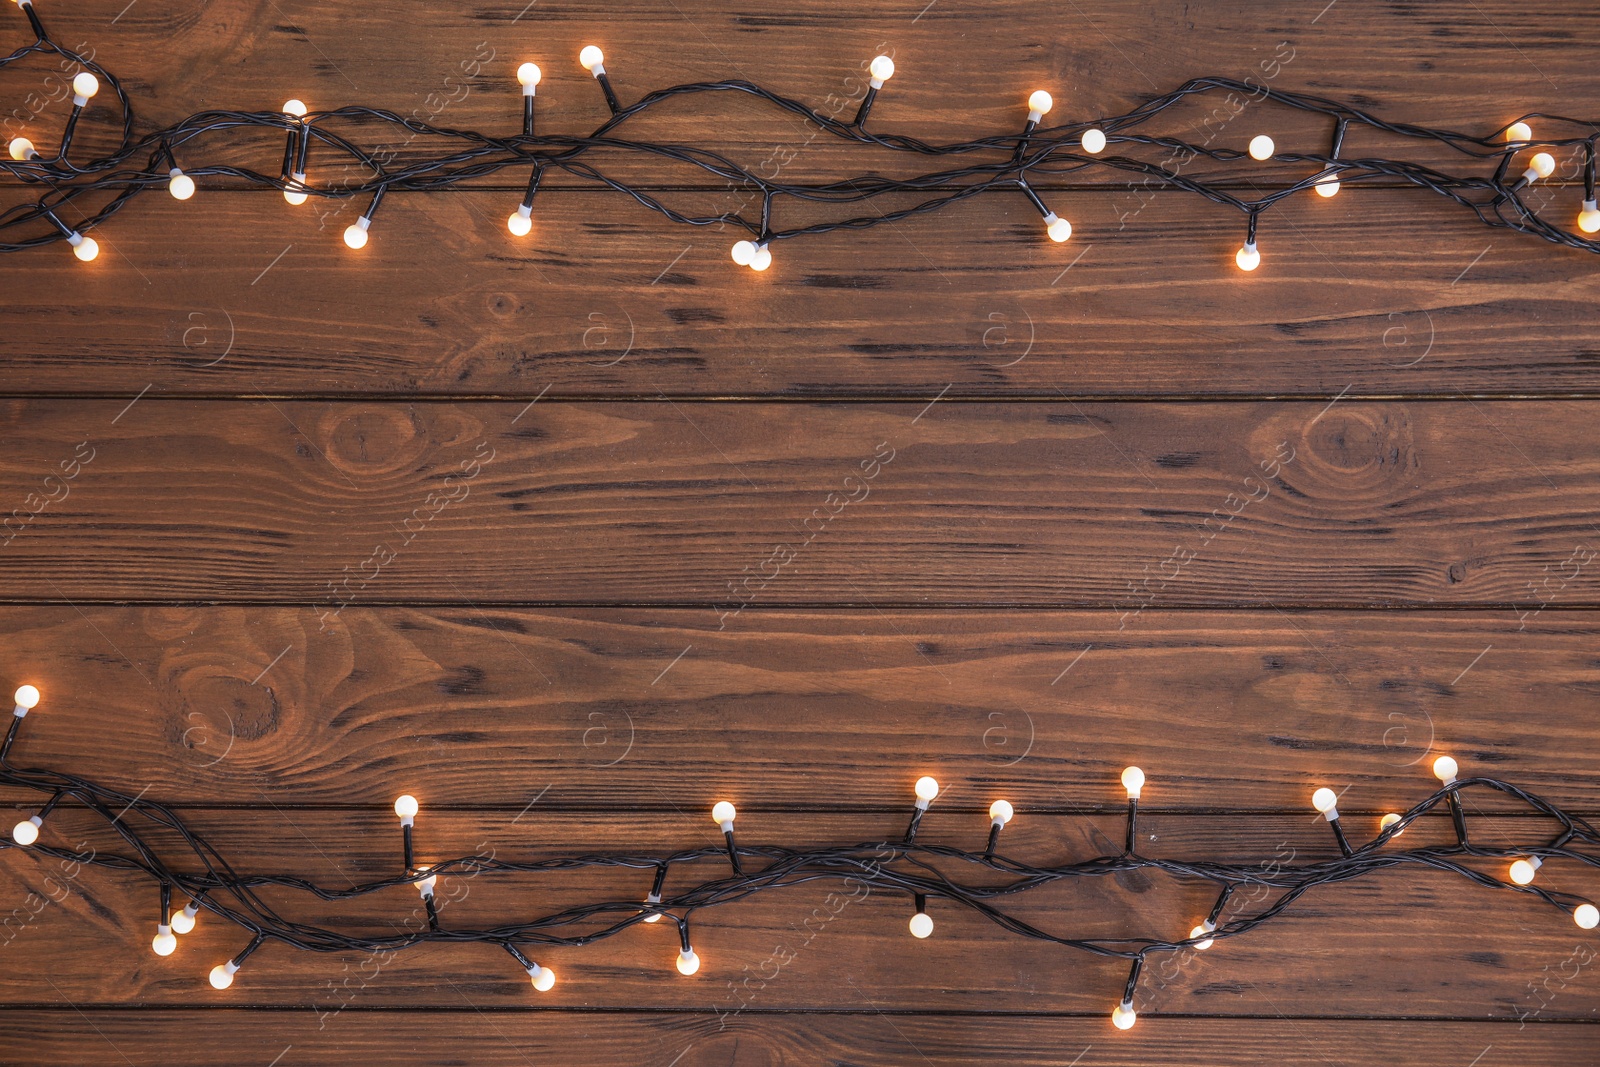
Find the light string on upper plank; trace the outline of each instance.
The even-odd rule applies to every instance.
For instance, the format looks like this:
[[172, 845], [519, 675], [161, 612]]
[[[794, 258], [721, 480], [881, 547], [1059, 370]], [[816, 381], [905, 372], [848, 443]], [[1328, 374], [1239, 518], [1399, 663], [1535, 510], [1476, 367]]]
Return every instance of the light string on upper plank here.
[[[1026, 861], [998, 851], [1002, 831], [1016, 813], [1005, 799], [990, 804], [988, 838], [980, 850], [917, 843], [918, 828], [941, 787], [931, 776], [916, 780], [910, 821], [899, 840], [803, 848], [742, 844], [735, 838], [736, 807], [721, 800], [711, 810], [725, 843], [661, 855], [591, 854], [512, 861], [492, 852], [419, 864], [413, 834], [421, 805], [408, 793], [393, 804], [401, 825], [401, 851], [394, 876], [334, 890], [294, 875], [240, 874], [219, 851], [168, 806], [63, 772], [15, 767], [10, 756], [24, 718], [41, 702], [38, 688], [25, 684], [16, 691], [14, 715], [0, 748], [0, 784], [36, 790], [49, 798], [37, 812], [15, 825], [9, 845], [73, 864], [144, 873], [155, 882], [160, 904], [152, 950], [170, 956], [202, 911], [239, 927], [251, 938], [241, 951], [210, 970], [210, 985], [226, 990], [248, 957], [269, 942], [318, 953], [394, 952], [429, 942], [499, 946], [527, 972], [536, 991], [552, 989], [557, 977], [545, 950], [571, 950], [624, 933], [636, 925], [670, 921], [678, 932], [677, 970], [685, 976], [699, 973], [703, 964], [691, 941], [691, 920], [700, 910], [730, 905], [769, 891], [823, 880], [907, 898], [913, 909], [908, 929], [919, 940], [933, 934], [932, 908], [970, 911], [1012, 934], [1130, 962], [1129, 976], [1110, 1016], [1116, 1028], [1127, 1029], [1136, 1022], [1135, 998], [1142, 968], [1151, 954], [1208, 949], [1218, 941], [1242, 936], [1285, 913], [1300, 896], [1322, 887], [1399, 868], [1428, 868], [1460, 876], [1477, 886], [1531, 895], [1567, 913], [1584, 931], [1600, 926], [1600, 912], [1589, 898], [1532, 884], [1540, 867], [1559, 859], [1600, 869], [1600, 851], [1576, 847], [1600, 845], [1600, 835], [1587, 821], [1513, 785], [1488, 778], [1459, 779], [1456, 760], [1442, 755], [1432, 766], [1443, 787], [1405, 812], [1382, 816], [1377, 836], [1358, 847], [1350, 845], [1332, 789], [1316, 789], [1311, 802], [1332, 827], [1337, 856], [1303, 864], [1245, 864], [1149, 857], [1137, 850], [1138, 805], [1147, 780], [1141, 768], [1128, 767], [1120, 778], [1128, 800], [1123, 850], [1068, 864]], [[1000, 903], [1052, 884], [1137, 872], [1153, 871], [1214, 886], [1216, 903], [1187, 936], [1078, 937], [1042, 928], [1011, 913]], [[637, 872], [650, 889], [483, 928], [445, 925], [433, 898], [440, 875], [562, 872], [595, 868]], [[417, 887], [426, 913], [426, 926], [387, 936], [355, 933], [287, 918], [257, 892], [268, 887], [338, 903], [407, 886]], [[1472, 844], [1460, 795], [1468, 789], [1503, 793], [1559, 825], [1559, 832], [1507, 848]], [[64, 848], [39, 841], [47, 817], [65, 799], [100, 817], [132, 852], [127, 855]], [[1406, 828], [1443, 804], [1452, 820], [1454, 845], [1394, 848]], [[725, 857], [732, 873], [689, 884], [684, 866]], [[1507, 881], [1486, 872], [1470, 860], [1508, 860]], [[179, 842], [189, 853], [181, 862], [155, 841]], [[189, 898], [182, 910], [173, 910], [174, 891]]]
[[[1258, 240], [1262, 216], [1287, 198], [1313, 191], [1330, 198], [1346, 183], [1399, 182], [1440, 195], [1469, 211], [1484, 225], [1511, 229], [1576, 249], [1600, 253], [1600, 245], [1545, 218], [1522, 194], [1557, 168], [1551, 150], [1581, 150], [1585, 191], [1575, 222], [1582, 234], [1600, 231], [1595, 189], [1595, 143], [1600, 123], [1535, 112], [1483, 135], [1391, 122], [1332, 99], [1277, 90], [1225, 78], [1196, 78], [1121, 115], [1044, 127], [1054, 101], [1044, 89], [1031, 93], [1021, 128], [965, 142], [934, 144], [907, 135], [871, 133], [866, 126], [875, 99], [896, 70], [890, 57], [880, 55], [868, 64], [869, 86], [853, 119], [846, 122], [746, 80], [703, 82], [663, 88], [623, 107], [595, 45], [582, 49], [579, 62], [596, 78], [612, 115], [589, 135], [535, 133], [535, 99], [542, 72], [534, 62], [516, 70], [524, 101], [520, 136], [440, 127], [382, 109], [355, 105], [317, 112], [292, 99], [279, 111], [208, 110], [135, 138], [132, 103], [119, 81], [101, 66], [51, 40], [30, 0], [17, 0], [38, 40], [1, 59], [0, 66], [45, 53], [82, 68], [73, 80], [74, 103], [51, 156], [26, 137], [13, 138], [0, 171], [21, 183], [44, 186], [37, 199], [0, 213], [0, 253], [65, 241], [84, 262], [98, 257], [98, 242], [90, 235], [142, 193], [164, 187], [180, 201], [194, 196], [198, 179], [218, 177], [278, 188], [292, 206], [312, 198], [364, 200], [366, 209], [343, 233], [350, 249], [364, 248], [382, 199], [391, 191], [427, 192], [506, 171], [528, 174], [525, 195], [506, 223], [513, 237], [532, 231], [534, 200], [547, 170], [556, 169], [586, 186], [620, 192], [677, 224], [736, 227], [750, 234], [732, 246], [733, 261], [758, 271], [769, 269], [774, 242], [835, 231], [864, 229], [944, 208], [983, 193], [1025, 198], [1040, 214], [1049, 240], [1068, 241], [1073, 225], [1047, 204], [1034, 182], [1101, 171], [1125, 174], [1155, 186], [1185, 191], [1245, 215], [1245, 237], [1233, 260], [1242, 271], [1255, 271], [1263, 259]], [[780, 183], [709, 148], [625, 137], [626, 123], [668, 101], [722, 92], [744, 94], [815, 123], [828, 134], [847, 143], [925, 157], [965, 157], [973, 161], [903, 179], [868, 174], [820, 184]], [[1271, 136], [1258, 135], [1242, 150], [1138, 133], [1139, 127], [1186, 98], [1219, 90], [1326, 117], [1329, 151], [1279, 152]], [[678, 210], [643, 188], [609, 175], [588, 160], [596, 152], [644, 156], [699, 169], [727, 188], [750, 190], [760, 198], [759, 219], [734, 211], [700, 216]], [[1304, 169], [1304, 177], [1255, 199], [1242, 198], [1227, 186], [1136, 155], [1154, 148], [1174, 160], [1271, 161]], [[1340, 157], [1344, 139], [1353, 126], [1451, 148], [1482, 173], [1452, 174], [1401, 159]], [[234, 130], [281, 130], [286, 139], [278, 174], [204, 161], [207, 144]], [[102, 80], [111, 86], [122, 114], [118, 147], [98, 159], [75, 161], [70, 150], [79, 119]], [[374, 124], [458, 143], [435, 158], [395, 166], [353, 139]], [[776, 225], [783, 198], [830, 206], [838, 217], [788, 228]], [[845, 208], [888, 195], [937, 193], [908, 207], [850, 216]], [[320, 184], [309, 175], [330, 170], [329, 157], [343, 157], [371, 174], [361, 181]], [[1535, 139], [1529, 120], [1567, 131], [1568, 136]]]

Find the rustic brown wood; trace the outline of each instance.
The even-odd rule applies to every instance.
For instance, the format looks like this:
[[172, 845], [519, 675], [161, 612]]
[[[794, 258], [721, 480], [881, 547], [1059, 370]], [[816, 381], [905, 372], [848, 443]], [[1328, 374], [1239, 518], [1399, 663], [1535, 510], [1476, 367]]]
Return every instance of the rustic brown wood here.
[[[931, 899], [935, 936], [917, 943], [905, 929], [912, 905], [903, 895], [854, 891], [840, 883], [812, 883], [693, 914], [693, 941], [705, 963], [693, 980], [675, 974], [676, 939], [670, 927], [640, 925], [584, 948], [546, 947], [535, 955], [559, 974], [558, 988], [537, 999], [514, 963], [489, 946], [430, 946], [373, 958], [359, 954], [314, 957], [270, 944], [254, 955], [226, 995], [203, 985], [205, 972], [249, 939], [211, 915], [165, 960], [148, 951], [156, 900], [147, 880], [63, 868], [63, 860], [0, 852], [7, 879], [35, 894], [10, 914], [0, 992], [8, 1003], [54, 1004], [36, 977], [43, 972], [82, 1003], [183, 1007], [195, 1002], [310, 1007], [454, 1006], [440, 991], [460, 990], [478, 1006], [714, 1010], [861, 1009], [1107, 1013], [1128, 974], [1126, 964], [1016, 937]], [[1487, 891], [1436, 871], [1390, 870], [1377, 877], [1316, 890], [1268, 926], [1197, 952], [1151, 960], [1136, 1003], [1147, 1014], [1488, 1018], [1504, 1020], [1594, 1018], [1594, 943], [1564, 913], [1526, 896]], [[646, 814], [550, 815], [537, 804], [525, 812], [426, 812], [417, 823], [418, 857], [424, 861], [477, 852], [513, 858], [596, 852], [651, 856], [665, 849], [718, 845], [708, 805]], [[394, 874], [401, 859], [393, 813], [275, 810], [270, 793], [253, 809], [193, 813], [192, 823], [228, 856], [243, 847], [261, 869], [318, 878], [336, 887]], [[1215, 891], [1156, 875], [1133, 875], [1030, 892], [1003, 905], [1029, 921], [1070, 936], [1181, 935], [1210, 909]], [[1277, 865], [1327, 859], [1338, 853], [1319, 815], [1148, 815], [1140, 821], [1140, 849], [1151, 856]], [[577, 875], [441, 877], [442, 924], [482, 926], [587, 902], [643, 899], [648, 876]], [[1041, 816], [1023, 811], [1004, 833], [1004, 852], [1023, 858], [1086, 859], [1118, 850], [1122, 823], [1116, 816]], [[767, 814], [755, 809], [740, 813], [744, 843], [874, 842], [903, 832], [903, 815]], [[373, 934], [396, 933], [424, 920], [414, 891], [399, 888], [332, 908], [279, 892], [264, 894], [282, 913], [320, 923], [335, 914]], [[987, 828], [983, 815], [934, 810], [918, 840], [978, 847]], [[48, 822], [50, 839], [99, 851], [125, 851], [85, 813], [61, 811]], [[1544, 840], [1554, 824], [1474, 818], [1475, 840], [1487, 845]], [[1438, 845], [1450, 838], [1449, 820], [1442, 816], [1408, 831], [1405, 838]], [[1540, 877], [1550, 886], [1581, 887], [1587, 873], [1552, 862]], [[1352, 836], [1365, 837], [1377, 821], [1346, 816]], [[701, 878], [726, 873], [724, 862], [698, 865]]]
[[1115, 1033], [1103, 1019], [849, 1014], [769, 1015], [750, 1013], [725, 1019], [708, 1014], [477, 1011], [470, 993], [445, 989], [439, 1001], [462, 1010], [449, 1014], [348, 1012], [323, 1029], [310, 1013], [254, 1013], [238, 1011], [102, 1011], [83, 1016], [68, 1009], [6, 1011], [5, 1017], [13, 1044], [35, 1050], [43, 1062], [60, 1062], [88, 1054], [175, 1067], [212, 1067], [218, 1047], [246, 1061], [366, 1066], [402, 1048], [408, 1065], [447, 1067], [466, 1061], [484, 1067], [522, 1067], [552, 1060], [577, 1066], [624, 1063], [652, 1067], [707, 1063], [737, 1067], [815, 1064], [929, 1064], [939, 1067], [962, 1067], [998, 1056], [1025, 1067], [1064, 1067], [1082, 1053], [1082, 1062], [1123, 1067], [1170, 1067], [1203, 1049], [1208, 1065], [1250, 1067], [1266, 1062], [1302, 1067], [1360, 1063], [1403, 1063], [1417, 1067], [1456, 1067], [1490, 1047], [1484, 1062], [1586, 1063], [1593, 1053], [1592, 1027], [1568, 1024], [1518, 1026], [1481, 1022], [1412, 1022], [1308, 1019], [1144, 1019], [1129, 1033]]
[[1333, 784], [1348, 811], [1379, 812], [1412, 804], [1431, 788], [1430, 759], [1449, 752], [1466, 772], [1509, 779], [1582, 811], [1600, 810], [1593, 767], [1596, 618], [1588, 613], [1221, 613], [1150, 612], [1120, 631], [1111, 612], [744, 611], [719, 632], [711, 609], [529, 611], [461, 606], [432, 609], [347, 609], [322, 632], [316, 609], [45, 607], [0, 610], [0, 693], [28, 680], [45, 691], [15, 750], [23, 765], [69, 769], [160, 801], [228, 805], [387, 804], [407, 789], [431, 806], [521, 809], [538, 795], [542, 810], [702, 810], [723, 790], [745, 810], [852, 809], [899, 812], [915, 777], [930, 772], [946, 784], [940, 810], [981, 811], [998, 790], [1027, 811], [1117, 810], [1121, 766], [1135, 762], [1150, 773], [1147, 808], [1305, 811], [1316, 785]]
[[328, 610], [376, 602], [698, 603], [732, 613], [741, 605], [902, 603], [1092, 605], [1132, 618], [1142, 609], [1185, 605], [1385, 606], [1480, 603], [1591, 605], [1600, 599], [1600, 571], [1591, 565], [1600, 487], [1593, 403], [1373, 403], [900, 405], [435, 404], [259, 402], [8, 401], [3, 405], [4, 497], [13, 506], [6, 595], [15, 599], [300, 601]]

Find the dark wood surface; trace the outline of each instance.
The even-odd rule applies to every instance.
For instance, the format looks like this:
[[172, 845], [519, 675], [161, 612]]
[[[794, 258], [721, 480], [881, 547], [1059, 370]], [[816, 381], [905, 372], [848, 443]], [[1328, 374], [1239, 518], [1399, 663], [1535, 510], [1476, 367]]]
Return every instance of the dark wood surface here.
[[[5, 259], [0, 337], [0, 689], [31, 680], [46, 693], [15, 754], [175, 805], [241, 868], [339, 881], [388, 877], [399, 863], [392, 797], [416, 793], [421, 856], [646, 852], [717, 844], [709, 803], [734, 799], [744, 840], [785, 844], [875, 841], [901, 832], [916, 775], [943, 781], [924, 840], [975, 847], [996, 796], [1018, 806], [1003, 845], [1023, 857], [1089, 857], [1119, 848], [1122, 765], [1147, 769], [1141, 849], [1159, 857], [1267, 863], [1334, 853], [1309, 793], [1333, 786], [1354, 838], [1430, 792], [1436, 754], [1597, 815], [1600, 451], [1592, 257], [1476, 224], [1435, 196], [1386, 186], [1297, 199], [1263, 218], [1263, 268], [1246, 278], [1230, 265], [1243, 228], [1236, 213], [1093, 171], [1041, 185], [1076, 226], [1070, 244], [1050, 245], [1029, 205], [995, 196], [891, 227], [780, 244], [765, 276], [728, 262], [733, 233], [685, 229], [553, 175], [526, 241], [504, 233], [523, 175], [387, 201], [361, 254], [338, 242], [352, 210], [206, 180], [192, 202], [146, 196], [96, 233], [105, 252], [87, 267], [55, 247]], [[243, 939], [209, 915], [167, 960], [149, 953], [149, 888], [105, 871], [54, 880], [49, 860], [0, 848], [0, 1063], [821, 1064], [1584, 1064], [1594, 1061], [1600, 944], [1545, 905], [1402, 869], [1305, 896], [1276, 924], [1147, 970], [1132, 1032], [1106, 1020], [1126, 971], [936, 907], [934, 938], [910, 938], [905, 901], [870, 897], [839, 917], [740, 1012], [730, 984], [802, 938], [821, 886], [702, 912], [699, 976], [675, 974], [671, 930], [645, 927], [547, 961], [562, 978], [543, 995], [487, 948], [424, 948], [385, 964], [264, 947], [225, 993], [203, 980]], [[1031, 88], [1054, 92], [1060, 121], [1122, 112], [1194, 76], [1217, 75], [1342, 98], [1385, 117], [1487, 133], [1525, 112], [1600, 115], [1590, 13], [1577, 4], [905, 3], [466, 5], [38, 1], [52, 29], [122, 75], [147, 129], [204, 108], [368, 103], [463, 128], [516, 129], [515, 64], [539, 61], [541, 130], [583, 133], [603, 119], [602, 98], [574, 54], [596, 42], [624, 100], [675, 82], [746, 77], [826, 107], [852, 107], [864, 59], [889, 50], [900, 68], [873, 111], [876, 128], [950, 141], [1013, 128]], [[812, 137], [815, 128], [724, 99], [662, 110], [637, 132], [771, 163], [795, 181], [905, 171], [907, 161]], [[1141, 875], [1065, 890], [1025, 905], [1029, 919], [1086, 933], [1183, 935], [1211, 903], [1196, 886]], [[565, 901], [642, 897], [633, 878], [444, 879], [448, 921], [487, 923]], [[1239, 147], [1260, 131], [1288, 149], [1326, 150], [1321, 124], [1257, 107], [1219, 124], [1209, 101], [1164, 117], [1162, 132]], [[697, 174], [614, 158], [604, 166], [697, 209], [740, 197]], [[417, 900], [399, 889], [343, 907], [282, 900], [302, 918], [392, 930]], [[1506, 845], [1548, 839], [1550, 824], [1480, 800], [1468, 808], [1478, 840]], [[1290, 166], [1221, 164], [1207, 171], [1247, 196], [1303, 177]], [[1582, 197], [1566, 158], [1540, 202], [1566, 222]], [[45, 833], [120, 847], [68, 807]], [[275, 167], [278, 144], [244, 139], [214, 158]], [[1549, 868], [1540, 882], [1596, 896], [1595, 872]], [[24, 97], [40, 74], [5, 71], [0, 102]], [[1398, 142], [1360, 134], [1346, 154], [1397, 152]], [[1448, 841], [1442, 817], [1410, 829], [1406, 841]], [[11, 133], [56, 130], [59, 100]], [[82, 133], [91, 147], [111, 112], [97, 99]]]

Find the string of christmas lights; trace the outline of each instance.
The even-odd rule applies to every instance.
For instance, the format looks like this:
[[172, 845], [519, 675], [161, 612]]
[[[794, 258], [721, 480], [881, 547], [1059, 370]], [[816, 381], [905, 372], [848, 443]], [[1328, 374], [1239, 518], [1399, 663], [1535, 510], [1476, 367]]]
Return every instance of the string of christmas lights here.
[[[1316, 789], [1311, 803], [1332, 826], [1338, 857], [1299, 865], [1223, 863], [1150, 858], [1137, 850], [1138, 805], [1147, 778], [1137, 766], [1121, 772], [1128, 805], [1123, 851], [1073, 863], [1038, 865], [997, 851], [1002, 830], [1016, 814], [1003, 798], [990, 804], [988, 840], [980, 851], [916, 843], [918, 828], [941, 787], [931, 776], [916, 780], [910, 821], [900, 840], [807, 848], [740, 844], [735, 837], [736, 808], [723, 800], [710, 811], [725, 844], [656, 856], [578, 855], [516, 862], [484, 854], [418, 864], [413, 836], [420, 805], [409, 793], [393, 804], [401, 825], [401, 853], [395, 876], [335, 890], [295, 876], [238, 873], [221, 853], [165, 805], [57, 771], [17, 768], [9, 757], [23, 720], [41, 702], [38, 688], [25, 684], [16, 691], [13, 718], [0, 749], [0, 784], [34, 789], [49, 797], [37, 813], [15, 824], [10, 845], [69, 863], [144, 873], [158, 884], [160, 904], [152, 951], [171, 956], [202, 911], [242, 928], [251, 938], [242, 951], [211, 969], [208, 980], [216, 989], [227, 989], [248, 957], [269, 941], [304, 950], [329, 953], [393, 952], [425, 943], [486, 944], [502, 947], [527, 973], [535, 990], [550, 990], [557, 980], [554, 968], [529, 956], [547, 949], [575, 949], [624, 932], [640, 923], [672, 922], [680, 935], [676, 969], [685, 976], [698, 974], [703, 962], [691, 944], [691, 917], [703, 909], [738, 903], [767, 891], [819, 881], [852, 882], [873, 892], [911, 898], [910, 934], [921, 940], [934, 933], [930, 905], [969, 909], [1014, 934], [1131, 962], [1129, 976], [1110, 1019], [1121, 1030], [1135, 1025], [1137, 984], [1146, 958], [1155, 953], [1208, 949], [1221, 940], [1241, 936], [1283, 914], [1303, 893], [1399, 867], [1424, 867], [1454, 873], [1482, 887], [1530, 894], [1565, 912], [1585, 931], [1600, 926], [1600, 910], [1586, 898], [1532, 884], [1540, 867], [1556, 858], [1600, 868], [1600, 853], [1573, 847], [1600, 844], [1595, 828], [1532, 793], [1490, 778], [1459, 779], [1456, 760], [1442, 755], [1432, 766], [1443, 787], [1408, 811], [1382, 816], [1378, 836], [1357, 848], [1349, 843], [1332, 789]], [[1216, 903], [1185, 937], [1149, 936], [1078, 938], [1046, 930], [1003, 910], [999, 903], [1053, 883], [1151, 870], [1215, 886]], [[482, 929], [445, 926], [433, 898], [439, 876], [574, 871], [591, 867], [634, 871], [652, 878], [646, 895], [602, 901]], [[285, 918], [257, 892], [266, 887], [302, 892], [330, 903], [389, 892], [409, 884], [419, 890], [427, 927], [384, 936], [350, 933]], [[1471, 844], [1460, 793], [1473, 788], [1506, 794], [1561, 825], [1555, 838], [1503, 848]], [[132, 855], [81, 852], [39, 842], [47, 818], [63, 800], [75, 801], [98, 816], [130, 847]], [[1446, 804], [1457, 836], [1455, 845], [1392, 848], [1409, 825]], [[684, 885], [683, 865], [725, 858], [731, 875]], [[152, 830], [177, 835], [191, 853], [180, 866], [148, 840]], [[1505, 881], [1465, 863], [1466, 859], [1510, 861]], [[958, 864], [972, 870], [982, 883], [948, 873]], [[173, 911], [174, 892], [188, 896], [184, 908]], [[1251, 901], [1238, 891], [1267, 890]]]
[[[66, 241], [80, 260], [95, 260], [99, 245], [90, 234], [143, 192], [164, 187], [179, 201], [195, 196], [200, 178], [223, 177], [278, 188], [291, 206], [310, 199], [367, 199], [367, 207], [342, 235], [350, 249], [366, 247], [376, 211], [389, 191], [432, 191], [504, 171], [529, 173], [524, 197], [506, 221], [510, 235], [523, 238], [532, 231], [534, 200], [547, 169], [559, 170], [589, 187], [614, 190], [678, 224], [737, 227], [751, 234], [731, 247], [734, 262], [760, 272], [771, 267], [773, 242], [844, 229], [863, 229], [944, 208], [981, 193], [1023, 195], [1040, 214], [1050, 241], [1070, 239], [1073, 224], [1048, 206], [1031, 180], [1055, 179], [1097, 168], [1126, 174], [1148, 185], [1187, 191], [1246, 215], [1245, 238], [1233, 259], [1244, 272], [1259, 267], [1258, 220], [1277, 203], [1306, 191], [1333, 197], [1344, 184], [1397, 181], [1447, 197], [1490, 226], [1508, 228], [1572, 248], [1600, 253], [1600, 245], [1544, 218], [1522, 194], [1557, 169], [1553, 151], [1579, 149], [1583, 156], [1584, 196], [1575, 224], [1584, 235], [1600, 231], [1595, 185], [1595, 143], [1600, 123], [1534, 112], [1483, 136], [1387, 121], [1337, 101], [1224, 78], [1197, 78], [1122, 115], [1043, 127], [1055, 101], [1045, 89], [1031, 93], [1021, 129], [963, 142], [936, 145], [906, 135], [869, 133], [866, 125], [874, 102], [896, 71], [891, 57], [879, 55], [868, 64], [869, 84], [854, 118], [846, 122], [743, 79], [683, 84], [651, 93], [623, 107], [596, 46], [583, 47], [578, 61], [596, 78], [612, 116], [588, 135], [535, 134], [535, 98], [542, 74], [535, 62], [522, 63], [516, 73], [524, 101], [520, 136], [444, 128], [377, 108], [356, 105], [315, 112], [300, 100], [288, 100], [279, 111], [201, 111], [169, 127], [135, 138], [133, 104], [118, 80], [101, 66], [51, 40], [30, 0], [16, 0], [38, 39], [1, 60], [1, 66], [43, 53], [82, 68], [73, 80], [73, 102], [53, 156], [44, 154], [26, 136], [12, 139], [2, 172], [22, 183], [46, 186], [37, 199], [0, 213], [0, 236], [24, 229], [46, 231], [0, 242], [0, 253]], [[712, 149], [628, 138], [623, 125], [671, 99], [716, 92], [745, 94], [816, 124], [833, 137], [855, 144], [928, 157], [987, 157], [982, 161], [898, 179], [869, 174], [817, 185], [770, 180]], [[1331, 128], [1328, 152], [1280, 152], [1271, 137], [1260, 133], [1242, 150], [1141, 134], [1136, 129], [1187, 97], [1220, 90], [1326, 117]], [[649, 156], [699, 169], [728, 186], [760, 195], [761, 216], [751, 220], [738, 211], [692, 216], [588, 162], [596, 151]], [[1250, 200], [1216, 182], [1129, 153], [1156, 149], [1172, 160], [1276, 162], [1304, 167], [1304, 178]], [[1451, 174], [1401, 159], [1340, 157], [1346, 134], [1353, 126], [1440, 144], [1481, 165], [1486, 174]], [[202, 161], [202, 141], [225, 131], [279, 129], [286, 137], [278, 175]], [[118, 148], [101, 158], [78, 162], [69, 157], [74, 131], [103, 80], [113, 89], [122, 118]], [[773, 221], [778, 198], [841, 206], [932, 190], [938, 195], [909, 206], [781, 229]], [[459, 144], [437, 157], [395, 167], [351, 139], [372, 124]], [[371, 175], [359, 181], [316, 183], [309, 174], [334, 170], [330, 155]], [[1570, 131], [1570, 136], [1534, 139], [1531, 120]]]

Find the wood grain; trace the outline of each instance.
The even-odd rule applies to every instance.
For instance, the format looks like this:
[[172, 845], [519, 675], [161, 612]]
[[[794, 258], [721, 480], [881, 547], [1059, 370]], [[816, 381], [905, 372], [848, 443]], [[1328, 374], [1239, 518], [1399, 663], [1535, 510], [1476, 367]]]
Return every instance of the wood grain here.
[[744, 811], [903, 810], [914, 777], [930, 772], [945, 784], [940, 810], [979, 812], [999, 793], [1030, 811], [1118, 810], [1120, 768], [1135, 762], [1151, 775], [1144, 804], [1157, 809], [1308, 811], [1310, 792], [1325, 783], [1341, 791], [1346, 811], [1373, 813], [1409, 806], [1432, 789], [1431, 758], [1449, 752], [1466, 771], [1510, 780], [1581, 811], [1600, 811], [1591, 753], [1595, 741], [1596, 616], [1550, 610], [1523, 620], [1513, 613], [1149, 613], [1121, 631], [1110, 612], [745, 611], [719, 632], [711, 610], [525, 610], [460, 607], [346, 610], [324, 633], [315, 610], [286, 608], [11, 607], [0, 610], [0, 693], [31, 681], [46, 694], [15, 749], [21, 764], [71, 770], [164, 802], [211, 805], [362, 805], [381, 812], [404, 790], [433, 807], [521, 810], [537, 795], [542, 810], [702, 811], [724, 790]]

